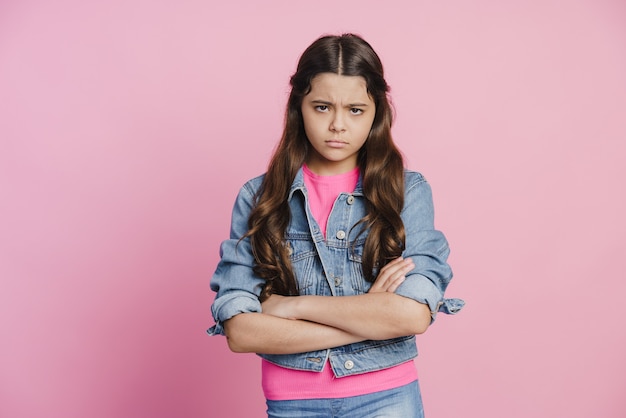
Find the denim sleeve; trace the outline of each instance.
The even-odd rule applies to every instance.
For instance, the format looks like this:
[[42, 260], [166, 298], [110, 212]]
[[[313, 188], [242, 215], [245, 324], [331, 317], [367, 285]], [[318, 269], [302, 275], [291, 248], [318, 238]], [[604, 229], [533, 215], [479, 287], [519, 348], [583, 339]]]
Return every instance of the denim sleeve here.
[[407, 176], [404, 207], [402, 214], [406, 235], [406, 245], [403, 257], [412, 259], [416, 267], [406, 276], [406, 280], [398, 288], [395, 293], [428, 305], [431, 312], [431, 322], [435, 320], [437, 312], [452, 314], [457, 313], [464, 305], [464, 301], [457, 299], [444, 299], [444, 293], [453, 275], [447, 260], [450, 250], [444, 234], [434, 228], [434, 211], [431, 187], [419, 173], [408, 172]]
[[224, 335], [223, 322], [238, 314], [252, 312], [261, 312], [261, 305], [258, 298], [262, 289], [264, 281], [253, 273], [254, 260], [249, 239], [240, 240], [247, 230], [247, 220], [252, 207], [253, 197], [253, 191], [248, 184], [239, 191], [232, 213], [230, 238], [222, 242], [220, 249], [220, 260], [211, 280], [210, 287], [216, 294], [211, 310], [215, 324], [207, 331], [209, 335]]

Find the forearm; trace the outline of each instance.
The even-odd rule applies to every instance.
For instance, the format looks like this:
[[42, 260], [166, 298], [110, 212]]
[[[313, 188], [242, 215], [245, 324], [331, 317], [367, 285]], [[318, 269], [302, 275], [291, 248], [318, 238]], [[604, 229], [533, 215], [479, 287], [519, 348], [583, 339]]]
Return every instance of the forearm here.
[[350, 296], [337, 297], [325, 296], [299, 296], [289, 298], [291, 305], [290, 311], [293, 318], [311, 321], [341, 329], [350, 334], [361, 336], [365, 339], [379, 340], [423, 333], [429, 326], [431, 318], [428, 306], [402, 296], [387, 292]]
[[249, 352], [269, 354], [291, 354], [326, 349], [364, 340], [365, 338], [357, 336], [336, 327], [308, 321], [287, 319], [260, 313], [244, 313], [235, 316], [224, 323], [225, 331], [230, 349], [235, 352]]

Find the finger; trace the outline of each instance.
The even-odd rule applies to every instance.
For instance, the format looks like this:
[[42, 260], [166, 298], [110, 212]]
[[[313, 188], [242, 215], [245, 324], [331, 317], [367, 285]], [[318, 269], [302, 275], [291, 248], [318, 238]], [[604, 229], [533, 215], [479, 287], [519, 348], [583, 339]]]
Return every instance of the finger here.
[[388, 281], [390, 277], [393, 277], [397, 272], [402, 270], [404, 264], [404, 260], [393, 260], [393, 261], [384, 266], [380, 271], [378, 275], [377, 279], [384, 287], [384, 283]]
[[401, 260], [395, 260], [384, 267], [381, 271], [379, 277], [381, 281], [385, 281], [397, 279], [398, 275], [403, 275], [408, 272], [414, 268], [414, 262], [410, 259], [403, 259]]
[[405, 281], [406, 277], [406, 276], [403, 275], [389, 284], [388, 289], [387, 287], [386, 292], [392, 293], [396, 293], [395, 292], [401, 284]]
[[377, 285], [382, 291], [393, 292], [404, 280], [406, 274], [414, 268], [414, 264], [411, 259], [407, 259], [397, 263], [383, 271], [381, 269], [381, 275], [377, 279]]
[[385, 272], [387, 270], [392, 269], [396, 267], [401, 266], [404, 261], [406, 261], [401, 257], [397, 257], [399, 258], [394, 259], [381, 268], [380, 272], [381, 274]]

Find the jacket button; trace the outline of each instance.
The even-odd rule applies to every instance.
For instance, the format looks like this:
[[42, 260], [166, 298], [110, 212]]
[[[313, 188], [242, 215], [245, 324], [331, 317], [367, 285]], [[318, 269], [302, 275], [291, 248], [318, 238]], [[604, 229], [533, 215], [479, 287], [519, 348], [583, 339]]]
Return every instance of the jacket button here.
[[343, 239], [347, 236], [346, 235], [345, 231], [341, 230], [339, 230], [336, 235], [337, 238], [339, 239]]
[[348, 205], [352, 205], [354, 202], [354, 196], [350, 195], [347, 199], [347, 203]]
[[343, 280], [339, 277], [335, 277], [334, 280], [335, 287], [336, 286], [340, 286], [342, 281]]
[[353, 361], [349, 360], [348, 360], [344, 363], [344, 367], [349, 370], [351, 370], [354, 366], [354, 365]]

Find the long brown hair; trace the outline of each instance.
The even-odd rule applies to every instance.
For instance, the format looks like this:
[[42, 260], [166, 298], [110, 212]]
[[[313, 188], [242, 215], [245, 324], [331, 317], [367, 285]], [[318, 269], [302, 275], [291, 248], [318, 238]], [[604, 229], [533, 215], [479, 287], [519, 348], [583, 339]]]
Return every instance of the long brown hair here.
[[254, 272], [267, 281], [261, 296], [261, 301], [273, 294], [298, 295], [297, 284], [284, 243], [285, 232], [290, 220], [288, 196], [293, 181], [298, 171], [305, 161], [310, 145], [305, 133], [301, 108], [303, 98], [311, 90], [311, 81], [316, 75], [326, 72], [349, 76], [360, 76], [365, 79], [368, 93], [375, 102], [376, 113], [368, 138], [358, 154], [358, 164], [361, 171], [363, 190], [367, 205], [367, 214], [359, 223], [370, 230], [366, 239], [362, 259], [362, 270], [365, 278], [373, 283], [376, 270], [401, 254], [405, 244], [405, 231], [400, 215], [404, 202], [403, 157], [392, 140], [391, 129], [393, 114], [388, 95], [389, 87], [384, 78], [383, 66], [377, 54], [365, 40], [355, 34], [345, 34], [337, 36], [323, 36], [311, 44], [300, 57], [296, 71], [290, 79], [291, 91], [288, 100], [282, 137], [270, 161], [269, 166], [248, 221], [249, 232], [245, 235], [250, 238], [255, 260]]

